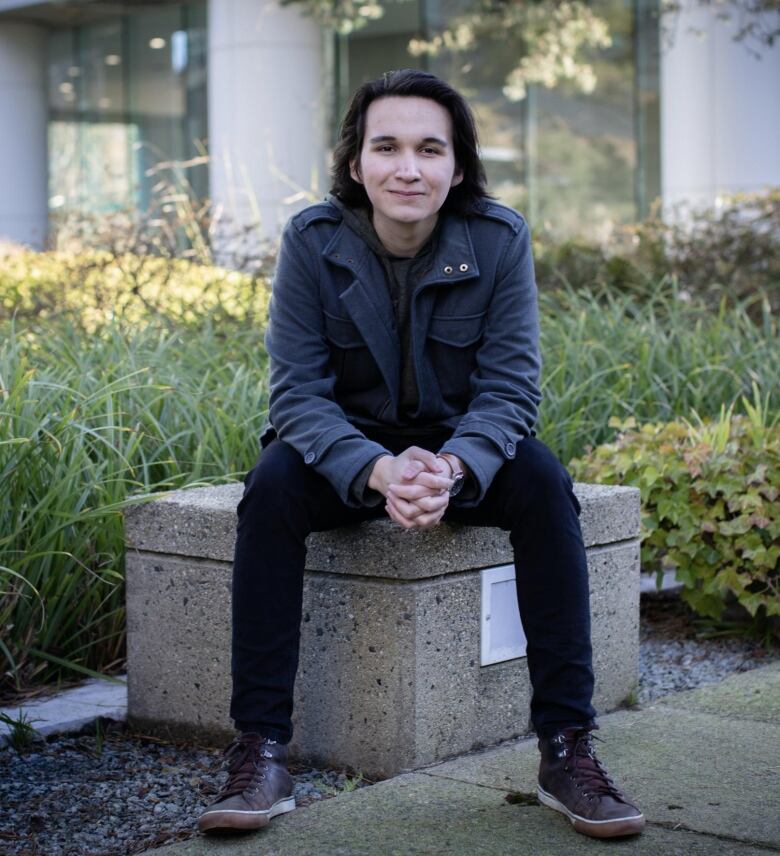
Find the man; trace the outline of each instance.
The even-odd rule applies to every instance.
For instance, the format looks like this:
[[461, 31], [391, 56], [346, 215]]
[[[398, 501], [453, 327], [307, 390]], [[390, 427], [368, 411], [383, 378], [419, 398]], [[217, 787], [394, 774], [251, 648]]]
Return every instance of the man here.
[[346, 114], [335, 154], [331, 197], [293, 217], [284, 232], [274, 285], [266, 343], [271, 362], [270, 428], [239, 505], [233, 588], [233, 692], [230, 711], [240, 735], [227, 751], [228, 782], [199, 820], [200, 830], [210, 833], [255, 829], [295, 807], [292, 779], [286, 769], [299, 638], [307, 534], [383, 515], [408, 529], [433, 527], [444, 518], [469, 524], [498, 525], [508, 530], [516, 557], [517, 588], [533, 693], [531, 715], [541, 749], [540, 801], [567, 815], [579, 832], [601, 838], [640, 832], [645, 818], [617, 789], [593, 752], [594, 708], [587, 567], [571, 479], [552, 453], [532, 435], [540, 397], [537, 305], [529, 231], [522, 217], [488, 197], [473, 117], [462, 96], [432, 74], [403, 69], [360, 87]]

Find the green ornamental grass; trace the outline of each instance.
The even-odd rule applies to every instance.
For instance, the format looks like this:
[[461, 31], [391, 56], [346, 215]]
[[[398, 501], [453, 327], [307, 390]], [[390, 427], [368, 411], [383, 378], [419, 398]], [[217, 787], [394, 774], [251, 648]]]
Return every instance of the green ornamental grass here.
[[[197, 294], [182, 292], [182, 300], [145, 284], [145, 299], [162, 295], [143, 313], [136, 297], [121, 297], [133, 284], [112, 277], [112, 300], [97, 299], [91, 279], [85, 323], [73, 294], [57, 309], [55, 273], [44, 276], [45, 318], [35, 314], [36, 289], [26, 290], [25, 310], [19, 318], [0, 312], [0, 646], [0, 688], [7, 694], [41, 683], [120, 670], [124, 658], [123, 509], [164, 489], [239, 479], [254, 462], [267, 408], [267, 359], [262, 342], [262, 308], [243, 313], [234, 288], [228, 313], [219, 300], [220, 279], [206, 274], [198, 279], [209, 291], [209, 309], [199, 309]], [[663, 424], [695, 413], [714, 417], [757, 387], [769, 414], [778, 412], [774, 390], [780, 389], [780, 360], [775, 319], [760, 294], [742, 302], [723, 300], [717, 309], [686, 298], [672, 279], [662, 279], [650, 295], [541, 288], [544, 393], [539, 434], [564, 462], [613, 437], [610, 417]], [[238, 282], [249, 302], [260, 298], [254, 283]], [[3, 290], [0, 276], [0, 307], [10, 307]]]
[[544, 399], [540, 416], [540, 436], [565, 463], [586, 448], [613, 438], [608, 425], [610, 417], [634, 417], [641, 422], [669, 421], [695, 413], [711, 417], [752, 392], [752, 386], [774, 394], [768, 406], [776, 408], [780, 377], [777, 319], [760, 295], [732, 306], [723, 300], [717, 310], [708, 310], [698, 302], [685, 300], [674, 280], [662, 280], [646, 300], [630, 294], [592, 293], [587, 290], [540, 292]]
[[9, 691], [66, 676], [118, 670], [124, 657], [123, 508], [156, 492], [185, 485], [237, 479], [251, 464], [266, 411], [265, 358], [260, 330], [244, 327], [225, 333], [206, 324], [199, 329], [127, 328], [112, 325], [90, 336], [61, 323], [38, 330], [20, 330], [7, 323], [0, 358], [0, 483], [4, 489], [0, 509], [0, 660], [4, 661], [2, 687]]

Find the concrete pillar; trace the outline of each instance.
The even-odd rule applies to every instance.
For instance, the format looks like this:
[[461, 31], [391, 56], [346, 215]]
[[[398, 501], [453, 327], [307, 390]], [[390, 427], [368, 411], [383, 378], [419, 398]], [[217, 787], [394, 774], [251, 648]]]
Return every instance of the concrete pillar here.
[[37, 25], [0, 21], [0, 240], [7, 239], [39, 248], [44, 244], [48, 227], [47, 156], [47, 129], [48, 115], [46, 81], [47, 70], [46, 31]]
[[759, 191], [770, 185], [780, 185], [780, 160], [777, 141], [780, 137], [780, 42], [771, 48], [733, 41], [733, 36], [742, 23], [739, 11], [732, 8], [732, 21], [717, 20], [716, 13], [724, 11], [722, 6], [704, 8], [695, 0], [685, 0], [680, 14], [663, 18], [667, 32], [662, 42], [661, 80], [662, 195], [665, 210], [670, 214], [677, 205], [713, 206], [724, 193]]
[[309, 190], [319, 198], [327, 184], [325, 172], [324, 89], [322, 34], [319, 26], [292, 7], [281, 8], [275, 0], [208, 0], [208, 94], [210, 169], [210, 195], [229, 217], [242, 224], [260, 222], [260, 234], [275, 238], [289, 215], [309, 201], [304, 195]]

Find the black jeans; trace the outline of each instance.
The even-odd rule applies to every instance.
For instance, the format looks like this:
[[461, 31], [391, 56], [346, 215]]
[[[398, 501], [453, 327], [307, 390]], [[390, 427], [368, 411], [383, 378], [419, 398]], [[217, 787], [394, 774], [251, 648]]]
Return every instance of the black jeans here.
[[[276, 439], [269, 444], [245, 479], [245, 492], [239, 505], [232, 597], [233, 623], [231, 716], [241, 731], [256, 731], [281, 742], [288, 743], [292, 734], [293, 687], [298, 664], [306, 535], [385, 515], [383, 508], [349, 508], [342, 503], [328, 481], [310, 468], [292, 447]], [[508, 531], [514, 551], [518, 601], [527, 643], [527, 660], [532, 688], [531, 719], [539, 736], [549, 736], [568, 726], [593, 725], [595, 713], [591, 703], [593, 683], [588, 580], [585, 553], [578, 517], [580, 509], [568, 473], [544, 444], [532, 437], [518, 443], [516, 457], [501, 468], [482, 501], [476, 508], [448, 507], [444, 519], [472, 525], [497, 525]], [[394, 449], [382, 438], [394, 454], [411, 444], [407, 441]], [[428, 444], [433, 451], [441, 447], [442, 437]]]

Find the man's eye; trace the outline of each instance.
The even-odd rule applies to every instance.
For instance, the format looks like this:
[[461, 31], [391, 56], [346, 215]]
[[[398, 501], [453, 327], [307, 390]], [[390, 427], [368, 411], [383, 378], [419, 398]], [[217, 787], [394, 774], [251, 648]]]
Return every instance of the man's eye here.
[[425, 147], [421, 150], [427, 154], [437, 154], [439, 150], [437, 148], [433, 147]]

